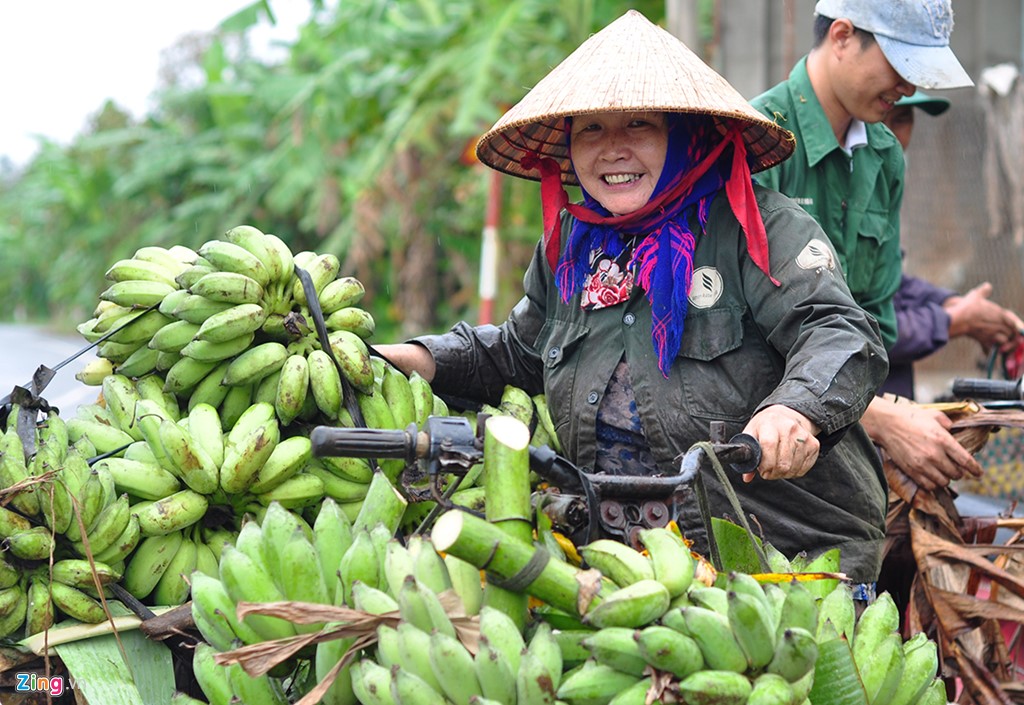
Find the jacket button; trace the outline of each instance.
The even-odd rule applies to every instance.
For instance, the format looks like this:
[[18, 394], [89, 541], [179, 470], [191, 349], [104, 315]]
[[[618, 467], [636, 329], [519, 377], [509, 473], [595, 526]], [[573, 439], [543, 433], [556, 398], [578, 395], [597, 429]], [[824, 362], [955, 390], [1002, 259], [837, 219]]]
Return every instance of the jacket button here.
[[548, 356], [551, 360], [557, 358], [560, 352], [560, 348], [556, 346], [549, 349]]
[[599, 398], [599, 394], [595, 391], [591, 391], [588, 395], [587, 399], [588, 403], [593, 404], [597, 403]]
[[623, 321], [627, 326], [631, 326], [635, 323], [636, 319], [636, 315], [630, 312], [625, 314]]

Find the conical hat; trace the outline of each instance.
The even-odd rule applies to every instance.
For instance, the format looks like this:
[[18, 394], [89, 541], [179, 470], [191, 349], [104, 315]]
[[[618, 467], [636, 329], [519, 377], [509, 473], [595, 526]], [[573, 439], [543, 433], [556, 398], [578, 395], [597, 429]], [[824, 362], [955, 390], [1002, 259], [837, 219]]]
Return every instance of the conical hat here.
[[477, 158], [492, 168], [522, 178], [540, 180], [540, 172], [522, 167], [519, 160], [531, 154], [557, 159], [564, 184], [579, 185], [568, 157], [563, 125], [566, 116], [616, 111], [641, 112], [671, 112], [715, 116], [723, 134], [733, 120], [745, 125], [741, 134], [746, 144], [751, 172], [762, 171], [786, 159], [793, 152], [794, 136], [759, 113], [721, 76], [702, 61], [677, 38], [633, 9], [585, 41], [538, 83], [481, 138], [476, 147]]

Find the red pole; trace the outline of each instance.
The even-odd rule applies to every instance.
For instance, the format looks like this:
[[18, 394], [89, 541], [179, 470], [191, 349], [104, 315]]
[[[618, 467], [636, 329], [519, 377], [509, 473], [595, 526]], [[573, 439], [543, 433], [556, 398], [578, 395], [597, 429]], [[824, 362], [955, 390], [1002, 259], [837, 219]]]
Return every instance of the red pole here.
[[479, 285], [480, 307], [478, 324], [487, 324], [492, 322], [493, 306], [497, 288], [497, 274], [499, 250], [498, 227], [501, 205], [501, 173], [495, 170], [490, 170], [490, 183], [482, 242]]

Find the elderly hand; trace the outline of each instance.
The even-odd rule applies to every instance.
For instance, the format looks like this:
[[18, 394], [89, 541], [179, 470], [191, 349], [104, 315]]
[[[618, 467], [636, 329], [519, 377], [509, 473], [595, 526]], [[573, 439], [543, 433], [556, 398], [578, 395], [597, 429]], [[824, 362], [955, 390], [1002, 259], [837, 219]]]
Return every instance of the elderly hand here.
[[986, 281], [962, 296], [949, 297], [942, 305], [950, 316], [949, 337], [968, 336], [976, 340], [986, 349], [997, 348], [1002, 352], [1009, 352], [1018, 343], [1024, 323], [1014, 312], [1004, 308], [989, 299], [992, 292], [992, 285]]
[[960, 479], [967, 474], [977, 477], [984, 473], [979, 463], [950, 433], [951, 421], [943, 412], [913, 404], [899, 404], [887, 399], [875, 398], [861, 421], [872, 440], [885, 450], [894, 464], [923, 489], [932, 490], [948, 485], [950, 481]]
[[[762, 454], [758, 472], [762, 478], [771, 480], [797, 478], [807, 473], [817, 460], [820, 446], [816, 436], [818, 430], [814, 423], [801, 414], [785, 406], [775, 405], [765, 408], [753, 416], [743, 430], [757, 439], [761, 447]], [[744, 474], [744, 482], [753, 481], [754, 473]]]

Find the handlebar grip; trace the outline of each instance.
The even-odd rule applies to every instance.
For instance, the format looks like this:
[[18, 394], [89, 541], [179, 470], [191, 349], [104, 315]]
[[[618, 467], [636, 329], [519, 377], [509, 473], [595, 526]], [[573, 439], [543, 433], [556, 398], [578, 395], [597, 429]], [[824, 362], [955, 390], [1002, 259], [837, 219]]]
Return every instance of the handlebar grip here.
[[317, 426], [309, 433], [314, 457], [398, 458], [404, 459], [414, 455], [416, 447], [416, 438], [406, 430], [400, 430]]
[[1019, 382], [1004, 380], [994, 380], [982, 378], [955, 378], [952, 384], [952, 393], [955, 398], [976, 398], [998, 400], [1021, 400], [1021, 387]]

